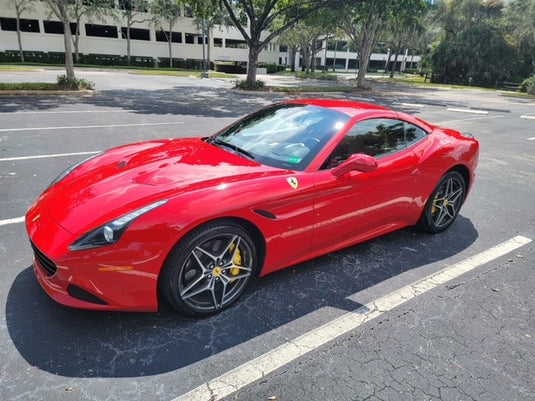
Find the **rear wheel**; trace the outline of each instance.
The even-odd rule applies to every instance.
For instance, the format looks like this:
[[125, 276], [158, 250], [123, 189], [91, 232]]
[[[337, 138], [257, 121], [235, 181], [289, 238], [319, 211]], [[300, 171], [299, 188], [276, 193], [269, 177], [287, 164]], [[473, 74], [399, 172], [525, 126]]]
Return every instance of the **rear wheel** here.
[[430, 197], [426, 205], [422, 215], [418, 223], [418, 227], [430, 233], [437, 233], [444, 230], [451, 225], [457, 216], [464, 200], [466, 192], [466, 184], [461, 174], [455, 171], [451, 171], [443, 176], [436, 188]]
[[198, 228], [188, 235], [176, 245], [164, 265], [160, 282], [162, 293], [171, 304], [181, 313], [188, 316], [202, 316], [214, 314], [228, 307], [240, 297], [249, 283], [255, 276], [257, 264], [257, 254], [254, 242], [248, 232], [235, 223], [223, 221]]

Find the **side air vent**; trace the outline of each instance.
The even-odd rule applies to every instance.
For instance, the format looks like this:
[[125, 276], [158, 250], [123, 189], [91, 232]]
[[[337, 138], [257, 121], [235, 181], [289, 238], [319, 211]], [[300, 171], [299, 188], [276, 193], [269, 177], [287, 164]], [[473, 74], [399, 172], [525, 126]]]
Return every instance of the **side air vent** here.
[[276, 216], [273, 214], [267, 211], [259, 209], [254, 209], [254, 212], [266, 218], [274, 220], [276, 219]]

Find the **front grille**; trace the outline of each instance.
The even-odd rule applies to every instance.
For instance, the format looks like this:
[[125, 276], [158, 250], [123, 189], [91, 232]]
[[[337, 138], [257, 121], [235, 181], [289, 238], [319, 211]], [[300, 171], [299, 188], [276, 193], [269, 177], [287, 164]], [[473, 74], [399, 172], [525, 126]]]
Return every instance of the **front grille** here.
[[42, 252], [32, 243], [31, 244], [31, 245], [34, 251], [35, 257], [36, 259], [43, 268], [48, 276], [51, 276], [55, 274], [57, 270], [57, 267], [55, 263]]

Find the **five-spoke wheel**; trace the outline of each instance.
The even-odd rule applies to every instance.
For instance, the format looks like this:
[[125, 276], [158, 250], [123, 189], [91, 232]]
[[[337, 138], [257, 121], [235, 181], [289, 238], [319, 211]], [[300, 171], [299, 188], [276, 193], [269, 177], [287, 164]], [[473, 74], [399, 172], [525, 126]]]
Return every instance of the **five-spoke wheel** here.
[[452, 224], [456, 218], [463, 203], [465, 198], [466, 186], [464, 179], [461, 174], [455, 171], [451, 171], [443, 176], [436, 188], [430, 197], [426, 205], [423, 213], [418, 224], [421, 229], [432, 233], [436, 233], [442, 231]]
[[241, 227], [230, 222], [221, 222], [197, 228], [177, 244], [164, 266], [160, 283], [162, 292], [173, 306], [185, 315], [194, 316], [210, 315], [227, 307], [238, 299], [256, 273], [257, 255], [254, 242], [248, 232]]

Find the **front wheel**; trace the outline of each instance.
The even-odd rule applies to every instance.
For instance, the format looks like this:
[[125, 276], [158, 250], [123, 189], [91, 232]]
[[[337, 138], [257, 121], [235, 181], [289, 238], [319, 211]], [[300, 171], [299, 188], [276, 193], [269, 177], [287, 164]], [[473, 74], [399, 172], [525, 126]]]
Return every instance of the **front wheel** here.
[[248, 232], [238, 225], [231, 222], [220, 222], [198, 228], [188, 235], [176, 245], [167, 260], [163, 268], [160, 283], [162, 293], [171, 304], [181, 313], [188, 316], [197, 317], [210, 315], [218, 312], [228, 307], [240, 297], [251, 280], [255, 277], [257, 264], [257, 254], [254, 242]]
[[444, 230], [451, 225], [456, 218], [463, 203], [466, 193], [466, 184], [461, 174], [455, 171], [452, 171], [443, 176], [428, 201], [425, 207], [421, 217], [418, 223], [418, 227], [430, 233], [437, 233]]

